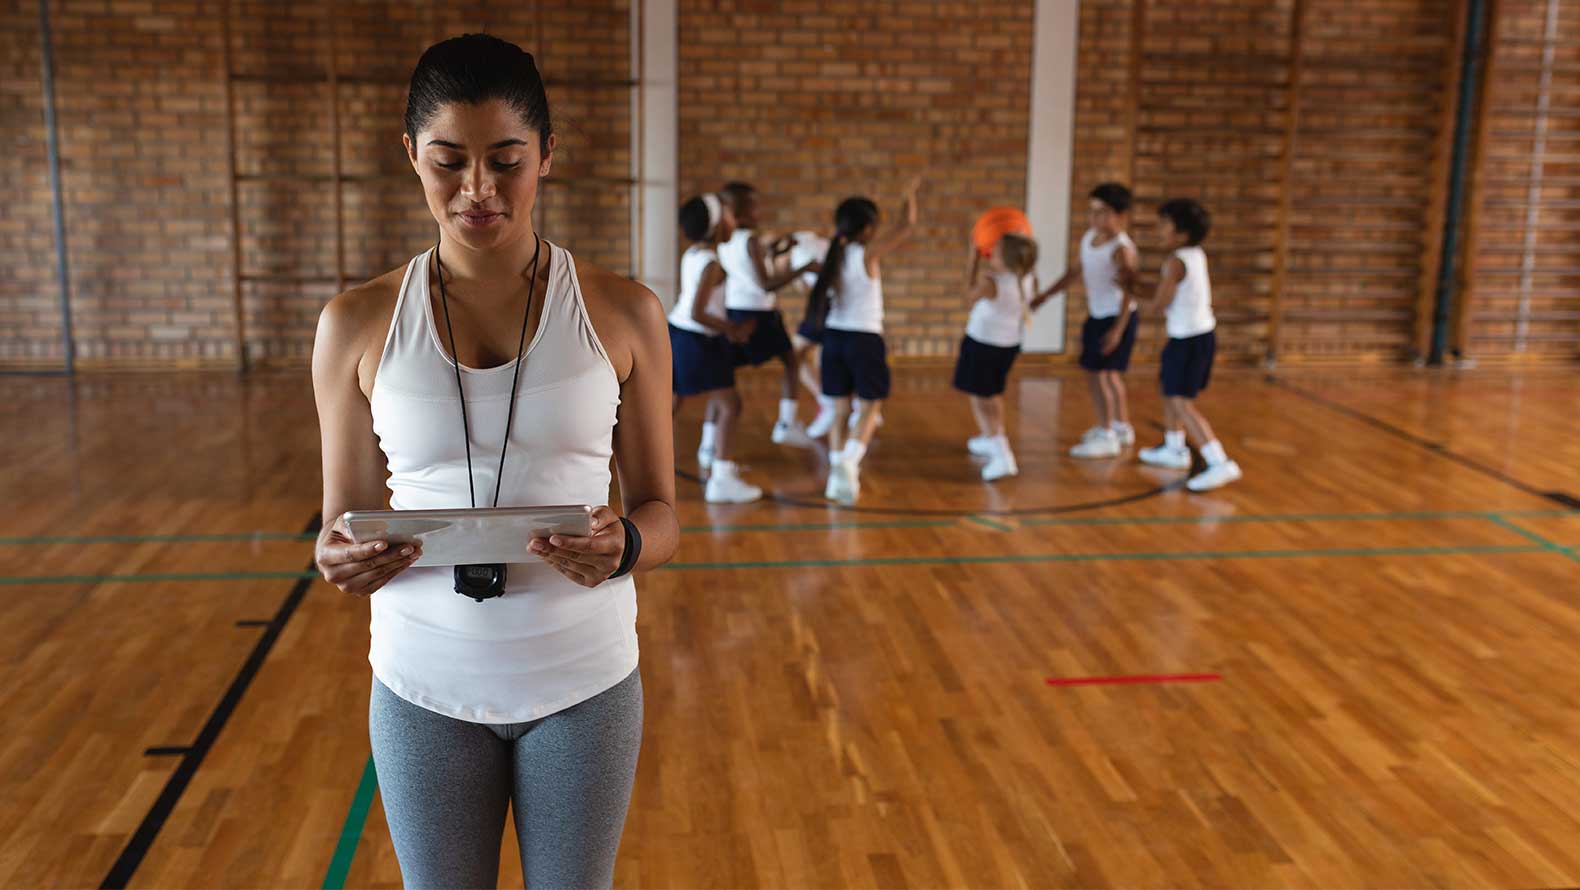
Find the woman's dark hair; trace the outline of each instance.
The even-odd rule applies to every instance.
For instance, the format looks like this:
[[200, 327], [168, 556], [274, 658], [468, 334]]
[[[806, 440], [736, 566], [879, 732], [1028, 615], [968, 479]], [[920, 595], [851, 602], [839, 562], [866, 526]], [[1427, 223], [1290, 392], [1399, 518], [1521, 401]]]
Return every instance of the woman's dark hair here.
[[830, 293], [841, 274], [847, 244], [877, 220], [879, 211], [876, 203], [866, 197], [850, 197], [839, 203], [834, 216], [835, 230], [815, 283], [808, 296], [806, 314], [815, 329], [821, 329], [831, 305]]
[[502, 100], [518, 114], [523, 124], [539, 134], [541, 152], [547, 153], [552, 128], [550, 110], [543, 83], [532, 55], [510, 42], [485, 34], [467, 34], [434, 44], [423, 53], [411, 75], [404, 121], [407, 134], [415, 142], [420, 131], [427, 126], [446, 104], [460, 102], [476, 105], [494, 99]]
[[1176, 230], [1186, 235], [1188, 245], [1193, 246], [1200, 244], [1206, 237], [1210, 229], [1210, 215], [1202, 205], [1191, 199], [1180, 198], [1167, 201], [1158, 208], [1158, 217], [1167, 218]]
[[1100, 201], [1117, 213], [1125, 213], [1131, 208], [1133, 201], [1131, 191], [1122, 184], [1111, 182], [1106, 182], [1098, 185], [1089, 193], [1089, 197]]
[[705, 201], [698, 195], [683, 203], [679, 211], [679, 221], [682, 231], [688, 239], [694, 242], [699, 242], [705, 239], [711, 230], [709, 212]]

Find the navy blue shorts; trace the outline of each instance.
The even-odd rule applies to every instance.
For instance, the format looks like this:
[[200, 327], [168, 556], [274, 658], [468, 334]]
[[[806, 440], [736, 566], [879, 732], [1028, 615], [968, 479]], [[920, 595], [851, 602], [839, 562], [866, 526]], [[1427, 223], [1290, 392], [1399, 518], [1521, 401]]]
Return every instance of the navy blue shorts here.
[[818, 344], [822, 342], [824, 330], [822, 327], [814, 327], [810, 319], [804, 318], [797, 326], [795, 333], [808, 341]]
[[673, 380], [672, 389], [679, 396], [689, 396], [714, 390], [732, 388], [735, 383], [735, 366], [732, 346], [725, 337], [705, 335], [669, 324], [669, 331], [672, 353]]
[[756, 321], [748, 342], [734, 346], [735, 364], [756, 366], [779, 357], [792, 350], [792, 345], [784, 325], [780, 310], [749, 310], [727, 309], [727, 316], [732, 321]]
[[997, 396], [1004, 392], [1009, 372], [1021, 350], [1020, 346], [1001, 347], [979, 342], [966, 335], [962, 340], [953, 379], [953, 386], [958, 390], [981, 397]]
[[823, 335], [821, 363], [821, 382], [823, 394], [835, 398], [849, 397], [853, 392], [862, 400], [875, 401], [887, 398], [890, 390], [890, 373], [886, 358], [886, 345], [882, 336], [874, 333], [848, 331], [826, 328]]
[[1193, 398], [1208, 387], [1215, 354], [1215, 332], [1211, 331], [1194, 337], [1169, 340], [1162, 353], [1160, 377], [1163, 395], [1167, 397]]
[[1102, 351], [1102, 341], [1117, 322], [1118, 317], [1098, 318], [1089, 317], [1082, 327], [1082, 350], [1079, 360], [1080, 367], [1092, 372], [1105, 371], [1125, 372], [1128, 368], [1139, 325], [1139, 314], [1132, 312], [1117, 349], [1105, 356]]

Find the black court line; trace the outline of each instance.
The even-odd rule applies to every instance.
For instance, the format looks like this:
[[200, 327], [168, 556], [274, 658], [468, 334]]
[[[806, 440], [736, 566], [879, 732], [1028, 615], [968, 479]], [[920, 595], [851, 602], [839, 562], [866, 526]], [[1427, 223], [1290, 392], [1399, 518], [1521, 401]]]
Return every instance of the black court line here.
[[[986, 509], [962, 510], [886, 507], [865, 507], [841, 504], [826, 500], [811, 500], [764, 492], [764, 499], [783, 505], [815, 509], [830, 509], [852, 513], [968, 518], [974, 516], [1020, 516], [1070, 513], [1128, 504], [1152, 498], [1184, 487], [1186, 479], [1182, 478], [1176, 482], [1135, 493], [1102, 500], [1050, 506], [1012, 509]], [[694, 474], [676, 469], [677, 477], [699, 485], [704, 484], [704, 480]]]
[[1534, 496], [1544, 498], [1566, 506], [1580, 506], [1580, 500], [1559, 491], [1544, 491], [1478, 461], [1452, 451], [1442, 444], [1403, 429], [1395, 425], [1325, 397], [1318, 395], [1268, 373], [1265, 381], [1310, 401], [1428, 450], [1451, 461]]
[[166, 746], [162, 747], [152, 747], [145, 749], [144, 756], [156, 757], [165, 756], [183, 756], [189, 753], [191, 750], [190, 746]]
[[234, 625], [239, 628], [248, 628], [267, 627], [271, 622], [267, 620], [259, 620], [250, 619], [246, 620], [238, 620]]
[[[161, 793], [129, 840], [101, 884], [101, 888], [125, 888], [200, 766], [311, 585], [313, 578], [305, 577], [296, 582], [220, 701], [211, 713], [192, 745], [183, 752], [182, 758]], [[315, 534], [321, 528], [321, 517], [315, 513], [302, 534]], [[309, 560], [307, 570], [316, 569], [315, 564]]]

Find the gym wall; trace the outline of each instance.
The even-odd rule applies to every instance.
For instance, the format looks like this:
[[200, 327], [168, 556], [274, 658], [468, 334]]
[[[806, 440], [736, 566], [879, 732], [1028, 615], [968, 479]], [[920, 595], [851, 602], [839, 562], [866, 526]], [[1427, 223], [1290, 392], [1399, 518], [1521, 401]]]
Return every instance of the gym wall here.
[[[628, 1], [521, 3], [235, 1], [227, 5], [169, 0], [53, 0], [51, 8], [75, 339], [83, 368], [235, 366], [227, 83], [232, 90], [243, 325], [255, 365], [305, 363], [319, 306], [338, 288], [400, 264], [432, 239], [432, 225], [399, 145], [403, 83], [419, 51], [437, 36], [487, 28], [539, 54], [565, 144], [542, 208], [544, 232], [594, 262], [629, 269], [630, 42]], [[1157, 268], [1154, 209], [1167, 196], [1198, 196], [1215, 215], [1208, 242], [1226, 356], [1244, 362], [1399, 362], [1423, 354], [1431, 331], [1466, 2], [1458, 0], [1081, 0], [1069, 250], [1084, 229], [1086, 191], [1104, 178], [1131, 182], [1139, 198], [1133, 227], [1149, 274]], [[960, 295], [967, 227], [983, 207], [1024, 202], [1033, 3], [900, 0], [877, 11], [841, 0], [679, 0], [679, 183], [683, 195], [738, 177], [761, 185], [776, 226], [825, 226], [840, 197], [869, 192], [892, 215], [907, 174], [926, 170], [919, 241], [886, 269], [891, 348], [900, 356], [952, 355], [968, 308]], [[1450, 345], [1470, 359], [1571, 360], [1580, 352], [1580, 264], [1572, 259], [1580, 222], [1576, 151], [1580, 138], [1580, 5], [1573, 0], [1499, 0], [1491, 5], [1490, 49], [1474, 144]], [[0, 368], [58, 368], [63, 360], [43, 124], [37, 7], [25, 1], [0, 7], [5, 204], [0, 223]], [[337, 251], [334, 191], [338, 156], [344, 242]]]

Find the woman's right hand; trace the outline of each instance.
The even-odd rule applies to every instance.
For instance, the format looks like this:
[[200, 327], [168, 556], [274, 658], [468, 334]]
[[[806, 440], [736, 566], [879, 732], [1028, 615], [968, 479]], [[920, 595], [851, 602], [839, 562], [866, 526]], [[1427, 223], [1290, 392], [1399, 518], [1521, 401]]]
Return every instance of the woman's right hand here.
[[388, 581], [413, 564], [421, 555], [421, 543], [392, 546], [386, 541], [353, 542], [341, 517], [319, 537], [315, 552], [315, 564], [325, 579], [346, 593], [357, 596], [370, 595], [384, 586]]

